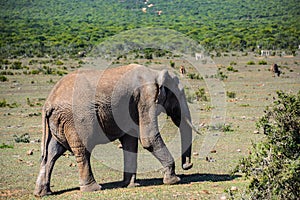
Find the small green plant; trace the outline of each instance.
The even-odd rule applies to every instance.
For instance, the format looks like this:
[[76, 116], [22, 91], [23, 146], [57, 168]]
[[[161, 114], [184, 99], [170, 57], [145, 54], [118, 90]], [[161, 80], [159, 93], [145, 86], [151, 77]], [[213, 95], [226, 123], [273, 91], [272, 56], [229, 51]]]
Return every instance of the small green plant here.
[[247, 65], [255, 65], [255, 62], [253, 61], [249, 61], [248, 60]]
[[263, 60], [261, 60], [257, 63], [260, 65], [267, 65], [267, 62]]
[[240, 107], [249, 107], [251, 105], [249, 104], [241, 104]]
[[29, 105], [30, 107], [34, 107], [34, 105], [30, 100], [29, 98], [26, 99], [27, 105]]
[[17, 102], [15, 102], [11, 104], [7, 104], [8, 107], [11, 108], [16, 108], [20, 106]]
[[16, 62], [13, 62], [10, 68], [10, 69], [17, 70], [22, 69], [22, 62], [18, 61], [14, 61]]
[[62, 61], [58, 60], [54, 63], [57, 65], [63, 65], [64, 63]]
[[187, 75], [190, 79], [203, 80], [203, 76], [202, 78], [198, 73], [188, 73]]
[[14, 148], [14, 146], [12, 145], [10, 145], [3, 143], [1, 144], [0, 145], [0, 149], [10, 148]]
[[234, 61], [232, 61], [231, 60], [230, 65], [236, 65], [238, 64]]
[[267, 107], [264, 116], [259, 119], [256, 126], [264, 132], [265, 137], [263, 141], [256, 144], [252, 144], [251, 154], [249, 156], [242, 159], [233, 172], [241, 172], [245, 174], [246, 178], [250, 179], [250, 183], [246, 192], [253, 199], [265, 199], [269, 200], [278, 199], [298, 199], [300, 195], [300, 133], [300, 90], [297, 95], [291, 94], [287, 94], [281, 91], [277, 91], [278, 98], [274, 103], [272, 107]]
[[233, 68], [233, 66], [228, 66], [227, 69], [227, 71], [238, 72], [238, 70]]
[[235, 92], [231, 92], [227, 91], [226, 93], [227, 97], [231, 98], [235, 98], [236, 97], [236, 93]]
[[3, 75], [14, 75], [14, 73], [10, 71], [1, 71], [0, 74]]
[[0, 80], [1, 82], [5, 82], [9, 80], [8, 79], [6, 76], [2, 75], [0, 75]]
[[3, 98], [0, 102], [0, 107], [6, 107], [7, 105], [7, 101], [4, 99]]
[[218, 68], [217, 74], [213, 76], [211, 76], [220, 80], [224, 80], [228, 78], [229, 77], [225, 74], [219, 69]]
[[31, 74], [36, 75], [40, 73], [40, 70], [34, 69], [30, 71], [29, 74]]
[[175, 66], [175, 62], [171, 61], [170, 60], [170, 65], [173, 69]]
[[198, 88], [198, 89], [195, 93], [197, 101], [208, 101], [208, 99], [205, 93], [205, 89], [203, 88]]
[[28, 133], [24, 133], [26, 134], [23, 134], [20, 136], [15, 135], [12, 137], [16, 138], [14, 139], [16, 143], [29, 143], [30, 141], [30, 137]]
[[58, 70], [57, 70], [56, 73], [57, 75], [62, 76], [68, 73], [66, 72], [68, 71]]
[[213, 126], [209, 126], [209, 130], [216, 130], [224, 132], [231, 132], [235, 130], [232, 129], [232, 125], [230, 124], [220, 124], [222, 123], [214, 125]]

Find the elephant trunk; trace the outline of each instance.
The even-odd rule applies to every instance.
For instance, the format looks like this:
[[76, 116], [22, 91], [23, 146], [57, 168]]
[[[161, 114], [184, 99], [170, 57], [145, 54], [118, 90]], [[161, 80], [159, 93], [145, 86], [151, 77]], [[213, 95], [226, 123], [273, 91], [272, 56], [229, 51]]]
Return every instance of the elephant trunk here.
[[183, 109], [183, 117], [181, 121], [180, 126], [181, 141], [182, 159], [182, 168], [185, 170], [191, 169], [193, 165], [191, 162], [192, 144], [192, 128], [189, 124], [188, 122], [192, 123], [191, 122], [191, 119], [188, 107], [187, 108], [186, 106], [187, 110]]

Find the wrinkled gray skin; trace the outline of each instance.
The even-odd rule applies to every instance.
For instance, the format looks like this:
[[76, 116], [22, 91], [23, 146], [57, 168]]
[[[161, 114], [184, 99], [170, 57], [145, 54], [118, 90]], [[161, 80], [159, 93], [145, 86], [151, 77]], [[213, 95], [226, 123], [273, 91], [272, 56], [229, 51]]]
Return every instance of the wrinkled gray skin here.
[[67, 150], [74, 152], [79, 170], [80, 191], [98, 191], [102, 187], [96, 183], [91, 169], [90, 160], [91, 153], [95, 145], [107, 143], [119, 139], [123, 147], [124, 163], [124, 186], [136, 186], [137, 155], [138, 139], [144, 148], [151, 152], [160, 162], [164, 168], [164, 174], [163, 183], [168, 184], [175, 184], [181, 180], [176, 176], [174, 159], [167, 148], [159, 132], [157, 117], [161, 112], [166, 112], [171, 118], [175, 125], [181, 130], [182, 168], [186, 170], [192, 167], [190, 160], [191, 156], [192, 130], [188, 122], [192, 122], [183, 89], [177, 77], [166, 70], [160, 71], [153, 70], [140, 65], [129, 65], [103, 71], [89, 70], [77, 71], [66, 76], [57, 83], [50, 94], [43, 108], [43, 122], [44, 126], [42, 144], [42, 161], [34, 192], [35, 196], [51, 195], [50, 184], [51, 173], [56, 160]]

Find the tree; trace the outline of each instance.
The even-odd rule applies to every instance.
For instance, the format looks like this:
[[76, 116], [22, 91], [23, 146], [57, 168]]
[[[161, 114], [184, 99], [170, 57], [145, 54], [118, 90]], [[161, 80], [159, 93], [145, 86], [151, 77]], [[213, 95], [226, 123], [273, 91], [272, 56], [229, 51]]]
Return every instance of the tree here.
[[245, 173], [246, 177], [251, 179], [247, 193], [250, 197], [250, 199], [297, 199], [300, 195], [300, 140], [300, 90], [297, 95], [287, 94], [281, 91], [277, 91], [278, 99], [275, 101], [273, 107], [265, 109], [265, 114], [257, 123], [258, 128], [262, 129], [265, 136], [265, 140], [257, 144], [253, 144], [252, 153], [247, 158], [243, 158], [235, 170], [235, 172], [240, 171]]

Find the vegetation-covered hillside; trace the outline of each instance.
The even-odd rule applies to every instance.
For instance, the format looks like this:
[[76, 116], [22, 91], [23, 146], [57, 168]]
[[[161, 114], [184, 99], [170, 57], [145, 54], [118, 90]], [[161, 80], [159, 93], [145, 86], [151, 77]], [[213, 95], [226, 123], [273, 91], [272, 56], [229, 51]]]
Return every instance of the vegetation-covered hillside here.
[[37, 56], [65, 54], [74, 54], [83, 50], [89, 51], [94, 45], [98, 44], [106, 38], [126, 30], [143, 27], [159, 27], [173, 29], [182, 33], [196, 40], [208, 50], [252, 50], [259, 45], [266, 49], [285, 49], [296, 50], [300, 42], [300, 5], [298, 0], [276, 0], [270, 1], [250, 0], [153, 0], [46, 0], [9, 0], [0, 2], [0, 49], [1, 57], [22, 56]]

